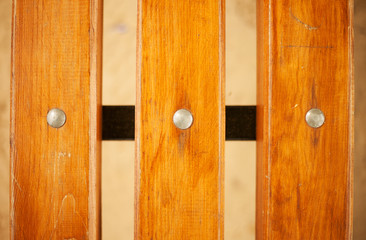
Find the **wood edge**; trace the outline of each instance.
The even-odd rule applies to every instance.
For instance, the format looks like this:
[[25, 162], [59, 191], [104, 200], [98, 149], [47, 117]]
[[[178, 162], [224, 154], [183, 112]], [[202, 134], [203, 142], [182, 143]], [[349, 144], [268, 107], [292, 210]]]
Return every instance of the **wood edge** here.
[[347, 209], [349, 217], [346, 220], [347, 227], [346, 234], [346, 239], [353, 239], [353, 217], [354, 195], [354, 119], [355, 105], [354, 74], [354, 0], [348, 0], [349, 23], [348, 30], [349, 44], [348, 48], [349, 66], [349, 87], [348, 91], [349, 97], [349, 143], [348, 149], [349, 153], [348, 166], [348, 182], [347, 197], [348, 195]]
[[139, 208], [140, 186], [140, 134], [141, 102], [141, 85], [142, 51], [142, 0], [137, 0], [137, 18], [136, 41], [136, 94], [135, 117], [135, 147], [134, 186], [134, 239], [141, 239], [140, 230], [140, 225]]
[[10, 135], [9, 133], [10, 139], [10, 164], [9, 173], [10, 171], [9, 178], [9, 227], [10, 239], [14, 239], [15, 237], [13, 229], [14, 223], [14, 198], [15, 198], [13, 190], [14, 188], [13, 173], [14, 175], [14, 163], [15, 147], [14, 142], [15, 122], [15, 89], [14, 91], [15, 83], [14, 69], [15, 63], [15, 41], [16, 19], [16, 12], [17, 0], [12, 0], [12, 18], [11, 49], [11, 71], [10, 96]]
[[224, 233], [225, 231], [224, 226], [225, 222], [224, 218], [225, 210], [225, 145], [226, 135], [225, 131], [226, 121], [225, 88], [225, 81], [226, 69], [225, 55], [226, 37], [225, 33], [226, 25], [226, 9], [225, 0], [218, 0], [219, 8], [219, 89], [220, 94], [219, 111], [219, 150], [219, 158], [220, 156], [219, 165], [218, 179], [219, 183], [219, 194], [218, 198], [219, 204], [219, 212], [218, 235], [218, 239], [224, 239]]
[[88, 223], [89, 227], [88, 236], [91, 239], [101, 239], [101, 158], [102, 120], [102, 100], [101, 96], [102, 92], [102, 50], [103, 28], [103, 0], [91, 0], [90, 3], [90, 82], [89, 103], [90, 105], [89, 120], [89, 187], [88, 212], [89, 210]]
[[268, 197], [270, 184], [269, 163], [269, 157], [268, 153], [269, 145], [269, 137], [270, 125], [269, 121], [270, 113], [269, 108], [270, 110], [270, 85], [269, 87], [270, 75], [270, 33], [271, 29], [270, 22], [270, 14], [271, 0], [257, 0], [257, 65], [257, 96], [256, 129], [256, 194], [256, 239], [259, 240], [268, 238], [269, 219], [269, 199]]

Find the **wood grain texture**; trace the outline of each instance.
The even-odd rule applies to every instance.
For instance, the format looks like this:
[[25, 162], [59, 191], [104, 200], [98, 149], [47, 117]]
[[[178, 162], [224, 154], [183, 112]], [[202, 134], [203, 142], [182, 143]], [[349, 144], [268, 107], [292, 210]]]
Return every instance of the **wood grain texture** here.
[[[258, 50], [257, 166], [257, 210], [256, 214], [257, 228], [256, 233], [258, 239], [352, 239], [353, 176], [353, 0], [328, 1], [322, 0], [297, 1], [293, 0], [266, 0], [257, 2]], [[319, 108], [324, 112], [326, 120], [322, 128], [314, 129], [306, 125], [305, 114], [310, 108]]]
[[[224, 77], [224, 20], [225, 6], [223, 0], [205, 0], [201, 1], [185, 0], [172, 1], [168, 0], [139, 0], [139, 25], [138, 29], [137, 70], [136, 138], [135, 207], [135, 239], [223, 239], [224, 153], [225, 127]], [[184, 108], [192, 112], [194, 119], [192, 127], [186, 130], [178, 130], [172, 122], [174, 111]]]
[[[102, 0], [56, 0], [46, 1], [24, 0], [13, 1], [12, 65], [11, 96], [11, 126], [10, 141], [11, 145], [10, 214], [10, 231], [11, 239], [100, 239], [100, 192], [101, 86]], [[56, 129], [48, 126], [46, 119], [47, 113], [50, 109], [55, 107], [63, 109], [68, 117], [66, 123], [62, 128]]]

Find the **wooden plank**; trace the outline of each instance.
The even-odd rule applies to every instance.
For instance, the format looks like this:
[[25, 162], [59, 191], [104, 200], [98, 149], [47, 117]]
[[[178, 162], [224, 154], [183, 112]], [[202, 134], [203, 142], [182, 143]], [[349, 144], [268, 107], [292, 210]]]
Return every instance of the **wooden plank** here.
[[[13, 0], [12, 66], [11, 95], [11, 142], [10, 217], [11, 224], [10, 231], [11, 239], [100, 239], [100, 171], [101, 115], [101, 92], [102, 0], [61, 0], [40, 1], [32, 0]], [[48, 111], [53, 108], [61, 108], [66, 114], [66, 124], [58, 129], [48, 126], [46, 118]]]
[[[202, 1], [184, 0], [173, 1], [167, 0], [140, 0], [138, 6], [139, 23], [138, 32], [137, 69], [138, 73], [137, 86], [136, 121], [135, 224], [135, 239], [223, 239], [224, 153], [225, 127], [224, 78], [224, 18], [225, 8], [223, 0], [206, 0]], [[177, 130], [172, 120], [174, 112], [184, 107], [193, 113], [194, 119], [192, 127], [186, 130]]]
[[[302, 1], [282, 0], [278, 1], [266, 0], [257, 2], [258, 52], [257, 165], [257, 205], [256, 216], [257, 226], [256, 233], [258, 239], [351, 239], [352, 232], [353, 150], [353, 0], [341, 0], [337, 1], [317, 0]], [[309, 127], [305, 120], [306, 112], [312, 108], [320, 108], [325, 114], [325, 124], [317, 129]]]

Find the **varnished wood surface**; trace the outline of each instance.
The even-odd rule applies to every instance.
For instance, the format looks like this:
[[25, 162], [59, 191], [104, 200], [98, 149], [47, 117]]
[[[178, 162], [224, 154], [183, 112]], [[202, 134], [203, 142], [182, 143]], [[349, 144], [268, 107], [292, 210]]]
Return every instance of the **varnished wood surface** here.
[[[102, 0], [85, 0], [79, 1], [67, 0], [57, 1], [13, 0], [13, 11], [11, 98], [11, 154], [10, 204], [10, 239], [100, 239], [100, 150], [101, 130], [100, 126], [101, 106], [100, 82], [101, 78]], [[67, 116], [66, 124], [62, 128], [56, 129], [48, 126], [46, 119], [47, 113], [50, 109], [55, 107], [63, 109]]]
[[[224, 1], [217, 0], [192, 1], [148, 0], [139, 2], [139, 16], [137, 62], [136, 141], [135, 202], [135, 239], [223, 239], [224, 172], [225, 109], [224, 94], [224, 16], [225, 10]], [[192, 127], [186, 130], [177, 130], [172, 120], [174, 112], [182, 107], [192, 112], [194, 120]]]
[[[353, 0], [330, 1], [322, 0], [301, 1], [289, 0], [275, 1], [274, 0], [257, 1], [258, 58], [257, 163], [257, 208], [256, 212], [257, 230], [257, 239], [351, 239], [352, 232], [353, 180]], [[326, 120], [322, 128], [314, 129], [306, 125], [305, 114], [310, 108], [319, 108], [324, 112]]]

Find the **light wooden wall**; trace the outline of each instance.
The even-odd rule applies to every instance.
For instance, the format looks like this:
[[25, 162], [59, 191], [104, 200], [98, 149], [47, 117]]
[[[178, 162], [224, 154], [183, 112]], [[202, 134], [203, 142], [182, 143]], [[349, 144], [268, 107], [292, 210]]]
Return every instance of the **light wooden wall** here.
[[[105, 0], [104, 35], [103, 105], [135, 105], [135, 88], [136, 0]], [[255, 105], [256, 94], [255, 15], [255, 0], [227, 0], [227, 76], [226, 101], [227, 105]], [[102, 190], [103, 194], [103, 239], [133, 239], [133, 192], [134, 142], [103, 142]], [[254, 239], [255, 189], [255, 142], [226, 142], [225, 223], [225, 234], [227, 240]], [[366, 181], [366, 123], [366, 82], [364, 78], [366, 74], [366, 2], [362, 0], [355, 0], [355, 62], [356, 72], [355, 167], [355, 207], [354, 240], [365, 239], [366, 233]], [[8, 213], [9, 199], [8, 195], [9, 177], [9, 96], [10, 72], [11, 0], [0, 0], [0, 137], [0, 239], [9, 239], [8, 222]]]

